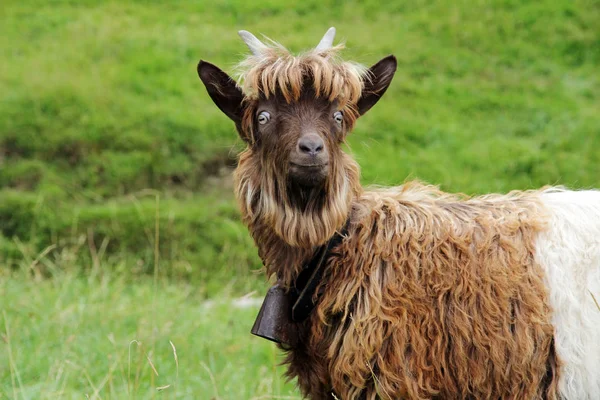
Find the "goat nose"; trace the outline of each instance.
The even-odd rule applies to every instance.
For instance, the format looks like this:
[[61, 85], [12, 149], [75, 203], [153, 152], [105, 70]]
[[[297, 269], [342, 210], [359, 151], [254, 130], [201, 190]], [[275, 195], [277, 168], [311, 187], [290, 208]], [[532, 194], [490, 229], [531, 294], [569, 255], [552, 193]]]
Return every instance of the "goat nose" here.
[[298, 143], [298, 148], [301, 153], [307, 154], [312, 156], [316, 155], [322, 151], [324, 147], [324, 143], [322, 139], [318, 136], [313, 134], [314, 135], [307, 135], [301, 138]]

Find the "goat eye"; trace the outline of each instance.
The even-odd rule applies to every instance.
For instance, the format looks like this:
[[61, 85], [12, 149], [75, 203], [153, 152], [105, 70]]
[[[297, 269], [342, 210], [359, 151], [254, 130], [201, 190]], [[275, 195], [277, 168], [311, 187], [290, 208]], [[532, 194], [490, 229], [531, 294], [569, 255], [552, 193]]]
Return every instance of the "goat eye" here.
[[341, 124], [343, 121], [343, 113], [340, 111], [336, 111], [333, 115], [335, 121], [339, 124]]
[[269, 122], [271, 117], [269, 113], [266, 111], [262, 111], [258, 116], [258, 120], [259, 124], [264, 125], [268, 122]]

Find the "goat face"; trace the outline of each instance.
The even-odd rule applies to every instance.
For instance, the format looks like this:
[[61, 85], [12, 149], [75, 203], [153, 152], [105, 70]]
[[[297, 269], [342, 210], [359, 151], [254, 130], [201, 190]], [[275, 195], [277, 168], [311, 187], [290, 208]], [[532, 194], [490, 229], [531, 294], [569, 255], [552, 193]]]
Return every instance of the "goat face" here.
[[[330, 29], [324, 40], [314, 49], [296, 57], [279, 45], [266, 46], [248, 32], [241, 30], [240, 34], [253, 53], [240, 64], [241, 86], [215, 65], [200, 60], [198, 73], [214, 103], [233, 121], [240, 136], [248, 146], [240, 156], [235, 178], [236, 194], [241, 205], [244, 218], [260, 218], [291, 245], [311, 246], [330, 236], [346, 218], [350, 203], [359, 186], [358, 167], [350, 157], [343, 153], [341, 145], [357, 119], [375, 105], [388, 88], [396, 69], [395, 56], [386, 57], [368, 69], [354, 63], [341, 60], [337, 53], [343, 46], [328, 47], [332, 38]], [[304, 223], [305, 229], [296, 229], [289, 219], [293, 217], [288, 210], [301, 209], [295, 220]], [[332, 221], [324, 221], [328, 215]]]
[[345, 129], [342, 113], [337, 107], [336, 103], [314, 95], [314, 90], [303, 90], [299, 100], [288, 103], [280, 96], [259, 100], [256, 105], [255, 118], [255, 130], [256, 150], [264, 160], [274, 160], [274, 166], [278, 175], [287, 180], [288, 184], [293, 187], [312, 188], [322, 186], [330, 173], [330, 162], [334, 162], [340, 151], [339, 147], [345, 133]]
[[314, 83], [306, 76], [297, 97], [291, 99], [284, 96], [278, 87], [269, 97], [262, 94], [255, 97], [246, 96], [234, 80], [217, 67], [202, 60], [198, 66], [198, 73], [212, 99], [221, 111], [234, 121], [239, 134], [255, 155], [274, 167], [279, 171], [278, 175], [295, 185], [306, 187], [320, 186], [326, 180], [332, 169], [330, 164], [341, 150], [340, 146], [357, 117], [369, 110], [379, 99], [390, 84], [396, 68], [396, 59], [392, 56], [388, 56], [373, 66], [366, 72], [360, 97], [357, 101], [339, 106], [338, 99], [332, 99], [315, 92]]

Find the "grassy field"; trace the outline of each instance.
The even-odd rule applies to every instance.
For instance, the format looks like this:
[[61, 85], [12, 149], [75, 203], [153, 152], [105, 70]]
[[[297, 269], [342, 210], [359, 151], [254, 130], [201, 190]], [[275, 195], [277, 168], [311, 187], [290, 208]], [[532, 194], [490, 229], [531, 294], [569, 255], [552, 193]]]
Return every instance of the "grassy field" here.
[[272, 344], [249, 335], [249, 329], [258, 310], [256, 304], [233, 299], [229, 292], [210, 302], [203, 299], [197, 287], [189, 284], [160, 281], [155, 285], [151, 279], [143, 279], [133, 284], [106, 275], [83, 280], [67, 275], [52, 280], [31, 282], [23, 278], [0, 283], [0, 297], [11, 300], [3, 308], [2, 325], [2, 367], [0, 371], [0, 399], [11, 399], [157, 398], [224, 399], [270, 399], [294, 395], [293, 386], [281, 380], [280, 356]]
[[[241, 307], [234, 300], [249, 293], [260, 298], [267, 285], [257, 272], [261, 265], [232, 199], [231, 172], [240, 143], [231, 123], [212, 104], [196, 75], [195, 66], [201, 57], [230, 71], [247, 51], [235, 32], [240, 29], [267, 34], [297, 52], [315, 45], [328, 27], [334, 25], [347, 45], [346, 57], [369, 65], [391, 52], [399, 58], [398, 74], [383, 101], [359, 121], [348, 147], [362, 165], [364, 184], [398, 184], [411, 177], [440, 185], [443, 189], [471, 194], [561, 184], [576, 188], [600, 186], [600, 4], [597, 0], [483, 1], [419, 0], [389, 2], [383, 7], [374, 1], [271, 0], [252, 2], [236, 0], [160, 2], [60, 1], [49, 2], [5, 0], [0, 8], [0, 335], [0, 398], [200, 398], [233, 399], [298, 397], [291, 384], [284, 383], [273, 346], [248, 334], [258, 306]], [[177, 348], [178, 366], [170, 342]]]

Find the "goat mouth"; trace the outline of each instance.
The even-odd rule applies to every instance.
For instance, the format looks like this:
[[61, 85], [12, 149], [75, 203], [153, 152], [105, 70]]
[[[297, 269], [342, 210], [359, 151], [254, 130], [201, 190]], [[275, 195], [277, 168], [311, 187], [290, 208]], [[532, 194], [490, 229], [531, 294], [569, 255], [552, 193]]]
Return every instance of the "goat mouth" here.
[[300, 186], [309, 188], [319, 186], [326, 180], [329, 171], [329, 167], [327, 163], [315, 164], [299, 164], [290, 162], [289, 177], [291, 182]]
[[300, 164], [292, 162], [290, 162], [290, 165], [295, 168], [311, 168], [313, 169], [324, 168], [328, 166], [328, 163], [308, 164]]

